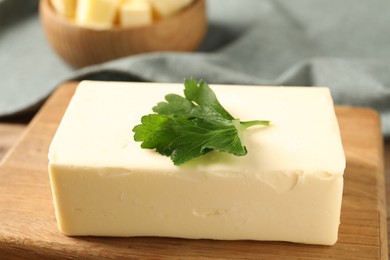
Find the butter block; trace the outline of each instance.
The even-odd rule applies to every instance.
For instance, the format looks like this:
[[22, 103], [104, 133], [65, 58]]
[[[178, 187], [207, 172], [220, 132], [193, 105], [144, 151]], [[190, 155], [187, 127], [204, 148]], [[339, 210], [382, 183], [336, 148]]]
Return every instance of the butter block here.
[[56, 12], [64, 16], [69, 18], [73, 18], [75, 15], [77, 1], [75, 0], [51, 0], [51, 3], [54, 8]]
[[77, 6], [76, 17], [76, 23], [81, 26], [94, 29], [108, 29], [112, 27], [116, 14], [118, 7], [122, 0], [78, 0]]
[[170, 159], [151, 150], [140, 148], [140, 143], [134, 142], [132, 128], [139, 123], [142, 116], [153, 112], [151, 108], [169, 93], [183, 94], [183, 84], [133, 83], [119, 83], [84, 81], [79, 86], [62, 120], [49, 149], [49, 172], [58, 226], [65, 235], [122, 236], [158, 236], [197, 239], [201, 238], [231, 240], [268, 240], [330, 245], [337, 241], [343, 188], [343, 174], [346, 162], [329, 88], [231, 86], [211, 85], [222, 105], [234, 116], [242, 120], [269, 119], [273, 124], [268, 127], [251, 127], [243, 133], [248, 152], [247, 156], [239, 157], [224, 153], [213, 152], [180, 166], [174, 166]]
[[182, 9], [192, 3], [193, 0], [149, 0], [152, 4], [157, 13], [160, 17], [166, 17], [171, 15]]
[[128, 1], [124, 3], [120, 7], [120, 23], [122, 27], [135, 27], [147, 25], [153, 23], [152, 9], [151, 5], [149, 1], [135, 0], [131, 0], [133, 1]]

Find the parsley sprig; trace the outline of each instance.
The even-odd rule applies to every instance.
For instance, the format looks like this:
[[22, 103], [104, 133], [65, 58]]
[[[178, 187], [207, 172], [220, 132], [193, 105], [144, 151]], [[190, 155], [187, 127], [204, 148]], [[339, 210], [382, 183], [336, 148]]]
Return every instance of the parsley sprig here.
[[241, 122], [225, 110], [208, 84], [202, 80], [198, 83], [193, 79], [186, 79], [184, 83], [184, 97], [174, 94], [169, 94], [164, 97], [166, 101], [158, 103], [153, 109], [155, 114], [144, 115], [141, 119], [141, 124], [137, 125], [133, 128], [134, 136], [134, 140], [140, 142], [142, 148], [150, 149], [154, 149], [159, 153], [166, 156], [170, 156], [175, 165], [179, 165], [212, 151], [227, 152], [239, 156], [247, 155], [247, 150], [243, 143], [243, 130], [249, 127], [257, 125], [269, 125], [269, 121], [263, 120], [258, 120]]

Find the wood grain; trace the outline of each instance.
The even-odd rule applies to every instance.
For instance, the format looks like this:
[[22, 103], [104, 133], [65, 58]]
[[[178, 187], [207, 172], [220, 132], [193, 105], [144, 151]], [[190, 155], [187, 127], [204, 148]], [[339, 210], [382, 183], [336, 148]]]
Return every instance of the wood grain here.
[[142, 258], [177, 259], [221, 259], [232, 258], [265, 259], [322, 259], [326, 258], [341, 259], [387, 259], [387, 240], [383, 158], [383, 145], [377, 113], [369, 109], [338, 107], [336, 109], [347, 159], [347, 163], [339, 240], [335, 246], [320, 246], [278, 242], [193, 240], [166, 238], [126, 238], [68, 237], [62, 235], [57, 229], [54, 213], [47, 170], [47, 149], [64, 111], [74, 90], [74, 84], [67, 84], [57, 90], [30, 124], [22, 138], [8, 155], [0, 168], [0, 178], [3, 182], [0, 186], [0, 259], [24, 259], [28, 253], [28, 259], [67, 259], [78, 258], [87, 259], [104, 258], [108, 259], [123, 258], [133, 259]]
[[20, 137], [21, 133], [25, 130], [25, 126], [21, 124], [17, 124], [3, 123], [0, 128], [0, 164], [1, 164], [2, 159], [6, 153], [14, 144]]
[[40, 0], [40, 17], [47, 39], [55, 51], [70, 65], [77, 68], [100, 63], [118, 58], [140, 53], [160, 51], [193, 51], [199, 46], [205, 35], [207, 27], [206, 9], [205, 0], [196, 0], [189, 6], [177, 13], [169, 17], [157, 21], [150, 25], [134, 28], [125, 28], [115, 27], [111, 29], [103, 30], [96, 30], [79, 27], [74, 23], [55, 13], [48, 0]]
[[[386, 206], [387, 212], [387, 229], [388, 235], [387, 233], [388, 241], [388, 250], [390, 247], [390, 239], [389, 241], [390, 233], [390, 140], [387, 140], [385, 143], [385, 157], [384, 155], [385, 161], [385, 174], [386, 186], [385, 184], [386, 190], [386, 196], [387, 208]], [[388, 253], [390, 254], [390, 250]]]

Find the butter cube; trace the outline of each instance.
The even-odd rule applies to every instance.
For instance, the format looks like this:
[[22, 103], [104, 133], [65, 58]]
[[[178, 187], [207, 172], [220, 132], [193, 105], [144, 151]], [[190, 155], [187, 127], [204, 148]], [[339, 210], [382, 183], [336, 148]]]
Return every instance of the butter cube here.
[[64, 16], [69, 18], [73, 18], [75, 16], [76, 6], [77, 1], [75, 0], [51, 0], [51, 3], [54, 8], [56, 11], [58, 13]]
[[152, 4], [158, 15], [162, 17], [166, 17], [171, 15], [183, 8], [189, 5], [194, 0], [149, 0]]
[[148, 1], [134, 0], [132, 1], [128, 1], [124, 3], [120, 6], [120, 23], [122, 27], [136, 27], [151, 24], [153, 19], [152, 14], [152, 10], [151, 5]]
[[151, 150], [140, 148], [140, 144], [134, 141], [131, 129], [140, 122], [142, 116], [152, 112], [151, 108], [163, 99], [167, 93], [183, 94], [183, 84], [117, 83], [84, 81], [79, 86], [60, 124], [49, 150], [49, 173], [59, 229], [66, 235], [121, 236], [155, 236], [233, 240], [272, 240], [331, 245], [337, 241], [343, 188], [343, 174], [345, 166], [345, 158], [329, 88], [281, 87], [211, 86], [223, 106], [234, 116], [242, 120], [269, 119], [272, 124], [268, 127], [254, 127], [244, 131], [244, 139], [249, 154], [239, 157], [229, 154], [213, 152], [180, 166], [174, 166], [170, 159]]
[[76, 16], [76, 23], [81, 26], [90, 28], [95, 29], [107, 29], [112, 27], [116, 14], [118, 8], [121, 0], [78, 0]]

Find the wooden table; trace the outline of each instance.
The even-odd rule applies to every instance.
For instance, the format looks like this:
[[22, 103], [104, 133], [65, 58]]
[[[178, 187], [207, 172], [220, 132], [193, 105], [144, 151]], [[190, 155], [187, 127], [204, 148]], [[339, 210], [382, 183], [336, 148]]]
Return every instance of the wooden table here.
[[[27, 125], [31, 119], [31, 116], [25, 116], [10, 120], [0, 120], [0, 160], [5, 156], [7, 152], [17, 141], [22, 136], [25, 129]], [[385, 168], [386, 182], [386, 186], [387, 194], [386, 192], [387, 206], [387, 215], [390, 216], [390, 156], [390, 140], [385, 143]], [[388, 218], [387, 216], [388, 236], [390, 233], [389, 216]]]

